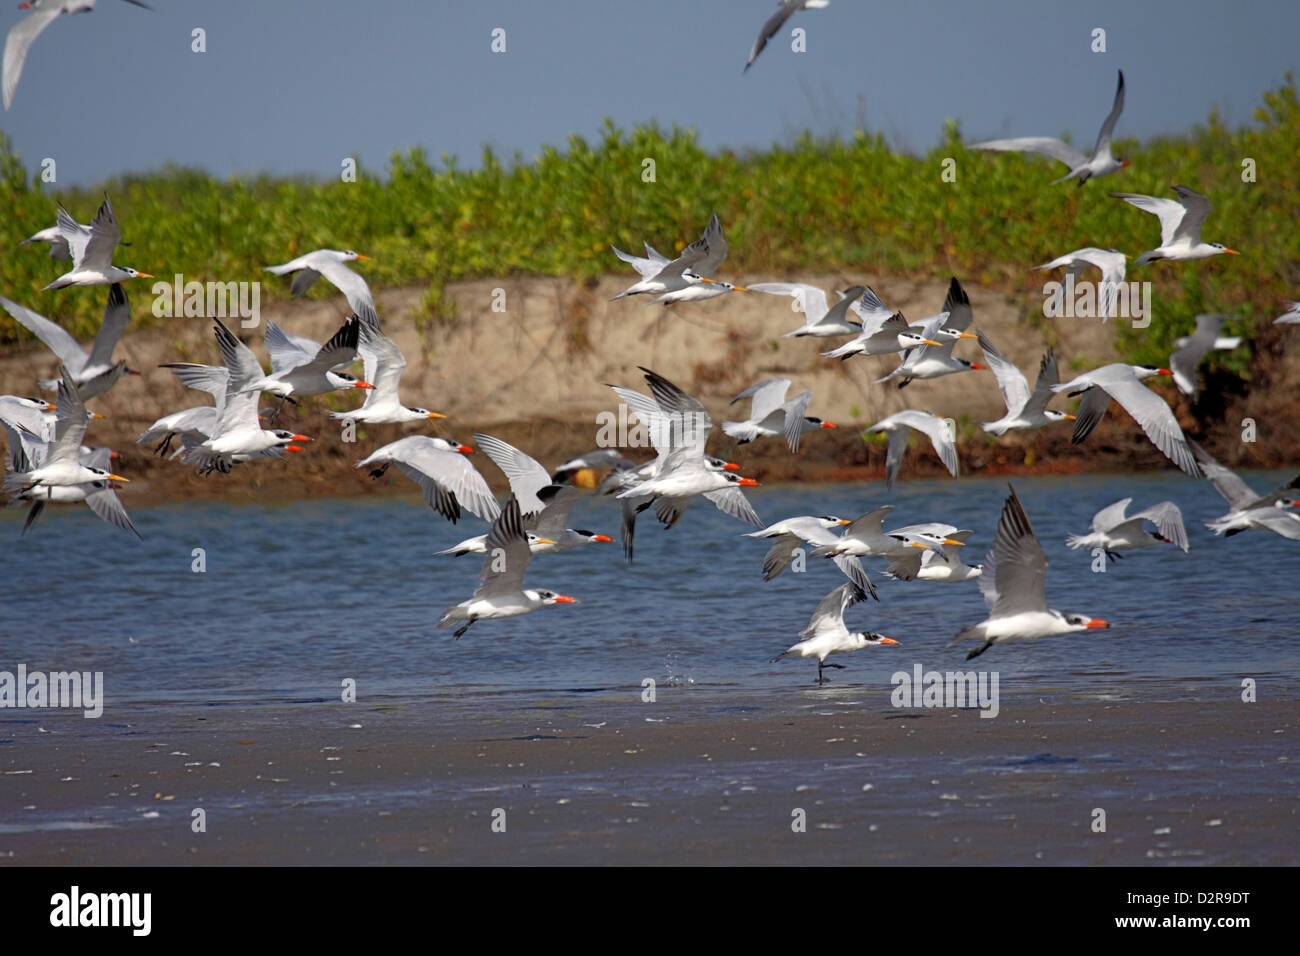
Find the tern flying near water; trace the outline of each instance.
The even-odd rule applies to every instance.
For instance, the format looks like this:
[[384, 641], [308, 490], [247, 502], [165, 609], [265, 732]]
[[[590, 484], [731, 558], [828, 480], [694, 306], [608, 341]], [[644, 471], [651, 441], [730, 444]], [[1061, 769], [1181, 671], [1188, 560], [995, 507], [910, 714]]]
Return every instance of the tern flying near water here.
[[1225, 337], [1218, 334], [1224, 322], [1229, 320], [1229, 316], [1213, 314], [1201, 314], [1196, 317], [1196, 329], [1192, 335], [1178, 338], [1173, 343], [1175, 349], [1170, 358], [1170, 366], [1175, 384], [1185, 394], [1195, 399], [1198, 394], [1196, 369], [1203, 357], [1211, 350], [1233, 350], [1242, 343], [1241, 337]]
[[[1119, 552], [1138, 549], [1164, 543], [1172, 544], [1186, 552], [1189, 548], [1181, 511], [1173, 501], [1163, 501], [1132, 514], [1125, 513], [1132, 500], [1131, 496], [1116, 502], [1097, 512], [1092, 521], [1090, 533], [1083, 535], [1070, 535], [1065, 542], [1070, 549], [1102, 549], [1108, 559], [1115, 560], [1122, 556]], [[1144, 530], [1143, 522], [1150, 522], [1158, 532]]]
[[375, 304], [369, 288], [364, 278], [346, 266], [346, 261], [369, 260], [370, 257], [351, 250], [320, 249], [308, 253], [280, 265], [265, 267], [267, 271], [279, 276], [292, 274], [291, 295], [300, 295], [306, 292], [322, 275], [344, 294], [353, 312], [358, 313], [368, 309], [371, 314], [375, 313]]
[[[116, 283], [111, 286], [102, 323], [90, 352], [81, 346], [68, 332], [44, 317], [1, 296], [0, 303], [11, 316], [35, 335], [56, 354], [62, 363], [72, 374], [82, 400], [89, 400], [106, 392], [124, 375], [139, 375], [138, 371], [129, 368], [124, 360], [113, 363], [112, 354], [130, 318], [130, 307], [122, 286]], [[40, 380], [43, 387], [54, 389], [59, 384], [56, 380]]]
[[356, 464], [356, 468], [371, 467], [370, 476], [378, 480], [393, 463], [409, 478], [421, 487], [425, 502], [442, 516], [454, 523], [460, 518], [462, 506], [484, 520], [493, 522], [500, 513], [500, 508], [488, 485], [465, 456], [474, 451], [470, 446], [440, 438], [414, 435], [387, 444]]
[[703, 495], [725, 513], [762, 528], [763, 523], [744, 496], [741, 487], [757, 485], [757, 481], [734, 474], [736, 465], [705, 455], [705, 447], [714, 423], [703, 404], [654, 371], [641, 367], [652, 393], [649, 397], [619, 386], [611, 386], [637, 418], [646, 426], [658, 457], [642, 466], [617, 473], [617, 497], [624, 502], [622, 534], [625, 554], [631, 564], [636, 514], [650, 506], [666, 529], [676, 524], [693, 496]]
[[454, 632], [454, 638], [459, 639], [475, 621], [518, 616], [546, 606], [579, 603], [572, 597], [547, 590], [523, 588], [523, 581], [531, 556], [528, 539], [524, 530], [518, 501], [512, 497], [501, 511], [488, 532], [486, 546], [487, 554], [482, 567], [480, 583], [471, 598], [447, 609], [438, 622], [438, 628], [450, 627], [461, 621], [466, 622]]
[[[29, 503], [28, 511], [21, 533], [25, 534], [49, 503], [74, 503], [83, 502], [99, 517], [106, 522], [141, 537], [123, 507], [111, 480], [104, 479], [86, 484], [40, 487], [16, 494], [9, 502], [10, 508]], [[10, 456], [10, 470], [18, 472], [29, 471], [42, 465], [47, 448], [42, 444], [33, 459], [27, 458], [31, 447], [12, 429], [7, 426]], [[78, 459], [82, 464], [106, 472], [112, 467], [112, 461], [118, 454], [107, 447], [87, 448], [83, 446]]]
[[1048, 137], [1028, 137], [987, 141], [974, 144], [967, 148], [981, 150], [1027, 152], [1043, 155], [1064, 163], [1069, 170], [1066, 175], [1054, 181], [1053, 185], [1071, 179], [1078, 179], [1080, 187], [1090, 178], [1108, 175], [1128, 165], [1127, 160], [1114, 158], [1111, 151], [1112, 134], [1124, 104], [1125, 83], [1122, 71], [1119, 71], [1117, 88], [1111, 110], [1102, 124], [1092, 155], [1088, 156], [1059, 139]]
[[[796, 554], [804, 544], [820, 547], [835, 547], [839, 542], [839, 536], [832, 532], [852, 524], [850, 520], [832, 516], [798, 516], [783, 520], [754, 532], [746, 533], [746, 537], [775, 539], [763, 560], [763, 579], [770, 582], [791, 564]], [[837, 555], [832, 559], [849, 580], [879, 600], [875, 588], [857, 555]]]
[[[55, 20], [61, 15], [92, 11], [96, 0], [30, 0], [19, 4], [19, 9], [30, 9], [31, 13], [15, 25], [10, 31], [6, 39], [3, 56], [2, 80], [4, 108], [9, 109], [25, 63], [29, 48], [38, 36]], [[148, 9], [153, 9], [139, 0], [126, 0], [134, 5]]]
[[359, 335], [357, 349], [362, 359], [364, 381], [374, 387], [366, 391], [365, 400], [361, 407], [350, 411], [330, 413], [332, 418], [372, 424], [394, 424], [441, 418], [446, 416], [420, 407], [403, 406], [400, 401], [399, 383], [407, 362], [397, 345], [378, 329], [377, 323], [363, 320], [359, 324]]
[[893, 559], [885, 573], [896, 580], [920, 580], [940, 582], [961, 582], [978, 578], [983, 572], [982, 565], [966, 565], [961, 558], [961, 550], [974, 532], [970, 530], [954, 530], [945, 534], [947, 541], [941, 545], [941, 550], [927, 549], [914, 550]]
[[184, 463], [197, 465], [199, 474], [205, 475], [215, 471], [228, 473], [235, 462], [248, 460], [270, 450], [301, 451], [300, 442], [311, 442], [310, 437], [285, 430], [267, 430], [262, 428], [258, 412], [260, 390], [250, 385], [262, 374], [260, 365], [250, 350], [218, 319], [213, 319], [215, 336], [228, 377], [228, 383], [215, 425], [206, 438], [195, 444], [187, 444], [181, 459]]
[[966, 655], [967, 660], [979, 656], [995, 644], [1016, 640], [1034, 639], [1089, 629], [1104, 629], [1109, 627], [1108, 621], [1075, 613], [1064, 613], [1047, 606], [1045, 584], [1048, 561], [1013, 487], [1003, 509], [992, 546], [984, 562], [984, 573], [978, 578], [980, 590], [991, 611], [985, 621], [964, 629], [954, 636], [951, 643], [964, 640], [981, 640], [983, 644]]
[[836, 428], [835, 423], [804, 414], [813, 394], [808, 390], [785, 402], [785, 396], [792, 383], [786, 378], [771, 378], [748, 387], [733, 398], [729, 405], [748, 397], [752, 399], [750, 418], [743, 422], [723, 421], [722, 430], [742, 444], [750, 442], [762, 437], [784, 435], [791, 451], [797, 454], [802, 434], [826, 428]]
[[1207, 527], [1217, 535], [1232, 536], [1251, 529], [1269, 530], [1289, 539], [1300, 540], [1300, 516], [1285, 509], [1300, 506], [1300, 475], [1266, 495], [1259, 496], [1235, 473], [1218, 462], [1196, 442], [1189, 442], [1205, 476], [1231, 507], [1228, 513], [1206, 523]]
[[778, 10], [765, 21], [759, 33], [742, 73], [747, 72], [769, 41], [796, 12], [806, 9], [820, 9], [829, 6], [829, 0], [778, 0]]
[[112, 259], [122, 235], [109, 200], [106, 195], [89, 227], [78, 224], [63, 206], [59, 206], [57, 221], [60, 234], [67, 243], [73, 264], [72, 270], [43, 287], [43, 291], [75, 286], [110, 285], [134, 278], [152, 278], [153, 276], [130, 267], [113, 266]]
[[1204, 242], [1201, 238], [1202, 226], [1211, 209], [1209, 199], [1186, 186], [1177, 185], [1172, 188], [1179, 201], [1143, 195], [1124, 193], [1110, 193], [1110, 197], [1121, 199], [1157, 217], [1161, 228], [1160, 246], [1141, 254], [1134, 264], [1138, 266], [1159, 260], [1184, 261], [1206, 258], [1221, 254], [1239, 255], [1240, 253], [1221, 244]]
[[273, 322], [267, 323], [266, 344], [271, 359], [272, 373], [247, 382], [241, 390], [265, 391], [286, 400], [304, 396], [312, 396], [347, 388], [374, 389], [373, 385], [339, 369], [356, 359], [361, 321], [355, 314], [349, 317], [331, 339], [322, 346], [299, 336], [289, 336]]
[[62, 486], [82, 485], [102, 481], [130, 481], [103, 468], [83, 464], [81, 457], [82, 442], [90, 419], [70, 373], [66, 368], [60, 367], [60, 381], [56, 401], [57, 421], [54, 439], [43, 462], [27, 461], [28, 467], [23, 470], [11, 470], [5, 475], [4, 490], [9, 493], [24, 494], [33, 490]]
[[1192, 477], [1200, 477], [1193, 454], [1175, 417], [1165, 400], [1144, 385], [1143, 380], [1157, 376], [1174, 374], [1169, 369], [1117, 363], [1100, 367], [1069, 382], [1051, 387], [1054, 393], [1065, 392], [1072, 396], [1084, 395], [1077, 410], [1072, 442], [1077, 445], [1087, 438], [1103, 418], [1112, 399], [1118, 402], [1139, 425], [1154, 445], [1182, 470]]
[[886, 475], [887, 487], [892, 489], [907, 448], [910, 430], [917, 430], [928, 437], [936, 452], [953, 477], [958, 477], [959, 465], [954, 433], [950, 421], [926, 411], [908, 409], [893, 414], [866, 429], [863, 434], [887, 432], [889, 436], [886, 460]]
[[803, 639], [772, 659], [772, 664], [788, 656], [818, 658], [818, 684], [824, 684], [828, 680], [823, 673], [825, 666], [843, 670], [843, 665], [824, 663], [829, 654], [853, 651], [873, 646], [891, 645], [898, 646], [899, 642], [873, 631], [861, 632], [850, 632], [844, 622], [844, 613], [848, 607], [865, 600], [866, 594], [855, 584], [850, 582], [840, 586], [825, 596], [817, 606], [808, 625], [799, 635]]
[[1053, 397], [1052, 387], [1060, 383], [1054, 351], [1049, 349], [1042, 358], [1038, 377], [1032, 394], [1024, 376], [1017, 367], [1002, 355], [981, 330], [977, 337], [989, 368], [995, 373], [1008, 413], [997, 421], [982, 423], [981, 427], [991, 434], [1000, 436], [1009, 431], [1035, 429], [1053, 422], [1073, 420], [1075, 416], [1045, 408]]

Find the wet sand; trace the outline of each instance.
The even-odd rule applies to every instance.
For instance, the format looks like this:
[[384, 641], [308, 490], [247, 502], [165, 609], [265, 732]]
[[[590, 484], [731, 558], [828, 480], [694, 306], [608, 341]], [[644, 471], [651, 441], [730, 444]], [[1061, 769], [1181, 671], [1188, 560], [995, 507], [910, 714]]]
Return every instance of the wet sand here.
[[[1110, 700], [1059, 688], [1002, 688], [1000, 716], [984, 720], [977, 710], [894, 709], [884, 687], [843, 679], [822, 689], [807, 685], [769, 696], [733, 687], [659, 686], [655, 703], [642, 703], [640, 687], [502, 695], [469, 687], [417, 700], [256, 704], [113, 703], [97, 721], [63, 712], [0, 711], [0, 865], [443, 864], [1054, 864], [1058, 865], [1295, 864], [1300, 813], [1300, 779], [1294, 758], [1300, 704], [1286, 688], [1261, 686], [1260, 703], [1242, 704], [1232, 683], [1139, 684]], [[193, 809], [206, 813], [206, 833], [192, 832]], [[1105, 832], [1092, 831], [1097, 807], [1105, 811]], [[805, 832], [795, 832], [796, 810], [805, 811]]]

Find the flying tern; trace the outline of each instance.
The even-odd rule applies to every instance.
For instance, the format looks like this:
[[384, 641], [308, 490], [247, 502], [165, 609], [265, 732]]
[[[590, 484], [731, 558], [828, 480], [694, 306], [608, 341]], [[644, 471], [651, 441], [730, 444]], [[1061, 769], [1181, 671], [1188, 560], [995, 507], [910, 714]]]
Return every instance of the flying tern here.
[[[839, 543], [839, 536], [833, 532], [851, 524], [848, 519], [827, 515], [823, 516], [799, 516], [785, 519], [755, 532], [746, 533], [747, 537], [775, 539], [763, 561], [763, 579], [770, 582], [791, 564], [797, 552], [806, 544], [815, 547], [833, 547]], [[832, 559], [849, 580], [878, 600], [878, 594], [857, 555], [837, 555]]]
[[58, 486], [82, 485], [99, 481], [118, 481], [124, 483], [130, 481], [103, 468], [85, 465], [81, 460], [81, 446], [90, 419], [71, 374], [66, 368], [60, 367], [60, 382], [56, 399], [57, 421], [54, 439], [43, 462], [28, 462], [29, 467], [23, 470], [16, 469], [6, 472], [3, 489], [9, 493], [22, 493]]
[[797, 454], [802, 434], [807, 432], [836, 427], [835, 423], [804, 414], [812, 396], [812, 391], [806, 391], [786, 402], [785, 396], [792, 383], [786, 378], [770, 378], [747, 388], [730, 401], [729, 405], [746, 398], [752, 399], [750, 418], [743, 422], [723, 421], [722, 430], [741, 444], [747, 443], [761, 437], [784, 435], [791, 451]]
[[381, 447], [366, 458], [355, 463], [357, 468], [371, 467], [370, 476], [378, 480], [393, 463], [409, 478], [421, 487], [425, 502], [442, 516], [454, 523], [460, 518], [462, 506], [485, 521], [494, 521], [500, 513], [500, 508], [485, 480], [473, 467], [465, 456], [474, 451], [470, 446], [440, 438], [417, 435], [400, 439]]
[[75, 286], [88, 286], [114, 284], [133, 278], [152, 278], [152, 275], [129, 267], [119, 267], [112, 264], [113, 255], [122, 235], [109, 200], [106, 195], [89, 227], [79, 225], [60, 204], [57, 221], [60, 233], [68, 244], [73, 264], [72, 270], [43, 287], [43, 291]]
[[[728, 249], [722, 225], [715, 211], [700, 238], [688, 245], [676, 259], [667, 260], [647, 246], [647, 259], [631, 256], [611, 246], [620, 259], [633, 265], [642, 277], [639, 281], [613, 298], [617, 300], [629, 295], [644, 294], [664, 294], [682, 291], [691, 286], [702, 285], [700, 279], [711, 278], [726, 256]], [[685, 277], [688, 271], [693, 278]]]
[[978, 578], [979, 586], [990, 612], [986, 620], [958, 632], [951, 641], [978, 640], [983, 644], [966, 655], [967, 660], [979, 656], [995, 644], [1015, 640], [1034, 639], [1090, 629], [1104, 629], [1110, 627], [1106, 620], [1075, 613], [1064, 613], [1047, 606], [1045, 584], [1048, 562], [1020, 501], [1013, 488], [1003, 508], [992, 547], [985, 559], [983, 574]]
[[[123, 375], [139, 375], [138, 371], [128, 367], [125, 360], [112, 362], [112, 354], [130, 318], [130, 307], [121, 283], [114, 283], [111, 287], [102, 323], [90, 351], [81, 346], [69, 333], [48, 319], [1, 296], [0, 303], [11, 316], [35, 335], [58, 356], [61, 362], [71, 373], [83, 400], [88, 400], [106, 393]], [[58, 380], [41, 380], [41, 386], [52, 389], [57, 387]]]
[[778, 0], [777, 11], [765, 21], [759, 33], [742, 73], [747, 72], [769, 41], [796, 12], [807, 9], [821, 9], [829, 6], [829, 0]]
[[1072, 396], [1084, 395], [1077, 410], [1072, 443], [1079, 444], [1093, 431], [1103, 418], [1113, 398], [1132, 416], [1155, 446], [1190, 477], [1200, 477], [1193, 454], [1174, 415], [1165, 400], [1144, 385], [1143, 380], [1157, 376], [1174, 374], [1169, 369], [1117, 363], [1100, 367], [1069, 382], [1051, 387], [1054, 393], [1065, 392]]
[[954, 432], [950, 419], [945, 419], [926, 411], [908, 409], [898, 412], [880, 421], [866, 429], [863, 434], [887, 432], [889, 436], [886, 459], [886, 475], [887, 487], [892, 488], [908, 445], [909, 430], [916, 430], [927, 436], [938, 455], [953, 477], [958, 477], [959, 465]]
[[306, 292], [322, 275], [344, 294], [353, 312], [357, 313], [368, 309], [371, 313], [375, 313], [375, 303], [365, 279], [347, 267], [345, 263], [358, 260], [370, 260], [369, 256], [350, 250], [319, 249], [308, 253], [280, 265], [265, 267], [266, 271], [278, 276], [294, 274], [290, 289], [292, 295], [300, 295]]
[[1242, 343], [1241, 337], [1225, 337], [1218, 334], [1224, 322], [1229, 320], [1229, 316], [1212, 314], [1200, 314], [1195, 318], [1196, 328], [1192, 335], [1178, 338], [1173, 343], [1175, 350], [1171, 355], [1169, 366], [1173, 374], [1173, 379], [1179, 390], [1195, 399], [1198, 391], [1196, 369], [1203, 357], [1211, 350], [1233, 350]]
[[1127, 166], [1127, 159], [1117, 159], [1112, 155], [1111, 144], [1113, 131], [1124, 105], [1125, 86], [1123, 73], [1119, 70], [1117, 87], [1111, 110], [1103, 122], [1091, 157], [1058, 139], [1049, 137], [1028, 137], [988, 141], [973, 144], [968, 148], [980, 150], [1028, 152], [1046, 156], [1064, 163], [1069, 170], [1066, 175], [1054, 181], [1052, 185], [1076, 178], [1081, 187], [1088, 179], [1107, 175]]
[[1197, 443], [1189, 442], [1204, 474], [1230, 506], [1228, 513], [1206, 523], [1207, 527], [1217, 535], [1230, 536], [1252, 529], [1269, 530], [1287, 538], [1300, 540], [1300, 516], [1284, 509], [1300, 506], [1300, 475], [1266, 495], [1259, 496], [1235, 473], [1218, 462]]
[[[38, 518], [47, 504], [84, 502], [97, 516], [108, 523], [141, 537], [123, 507], [111, 480], [107, 478], [85, 484], [37, 487], [15, 495], [8, 504], [12, 507], [27, 502], [30, 506], [20, 534], [25, 534]], [[17, 472], [30, 471], [43, 465], [46, 448], [42, 445], [36, 460], [29, 459], [26, 447], [14, 430], [7, 427], [10, 455], [10, 470]], [[107, 473], [118, 454], [107, 447], [89, 448], [80, 448], [79, 460], [82, 464]]]
[[850, 582], [840, 586], [825, 596], [815, 609], [808, 625], [799, 635], [803, 639], [772, 659], [772, 664], [788, 656], [818, 658], [818, 684], [824, 684], [828, 680], [823, 673], [825, 666], [843, 670], [843, 665], [824, 663], [829, 654], [859, 650], [871, 646], [896, 645], [900, 642], [873, 631], [861, 632], [850, 632], [844, 622], [844, 614], [847, 608], [864, 600], [867, 596], [857, 585]]
[[217, 416], [216, 424], [205, 440], [187, 446], [181, 461], [198, 466], [198, 474], [205, 475], [215, 471], [228, 473], [234, 463], [256, 457], [269, 450], [302, 451], [298, 443], [313, 441], [310, 437], [285, 430], [267, 430], [262, 428], [258, 412], [259, 390], [251, 385], [261, 374], [261, 367], [249, 349], [239, 341], [219, 319], [213, 319], [215, 336], [229, 379], [224, 402]]
[[[394, 424], [444, 418], [445, 415], [419, 407], [403, 406], [400, 401], [399, 383], [407, 362], [396, 344], [369, 322], [363, 321], [359, 324], [358, 352], [362, 356], [364, 381], [374, 386], [367, 391], [362, 407], [350, 411], [330, 413], [332, 418], [372, 424]], [[336, 369], [333, 374], [343, 376]], [[358, 387], [355, 380], [352, 387]]]
[[482, 567], [480, 583], [471, 598], [447, 609], [436, 625], [441, 628], [464, 622], [454, 633], [454, 638], [459, 639], [475, 621], [511, 617], [529, 613], [545, 606], [579, 603], [575, 598], [547, 590], [523, 588], [523, 580], [531, 555], [528, 540], [524, 530], [518, 501], [512, 497], [496, 518], [487, 536], [487, 554]]
[[862, 331], [861, 323], [848, 318], [847, 313], [856, 300], [864, 293], [866, 287], [858, 286], [850, 288], [835, 306], [829, 305], [825, 292], [816, 286], [799, 283], [773, 282], [749, 284], [748, 290], [774, 295], [790, 296], [804, 316], [804, 323], [800, 328], [784, 333], [782, 337], [831, 337], [851, 335], [856, 336]]
[[1176, 185], [1172, 189], [1178, 197], [1177, 201], [1137, 194], [1111, 193], [1110, 197], [1121, 199], [1157, 217], [1161, 228], [1160, 246], [1141, 254], [1134, 264], [1140, 266], [1157, 260], [1186, 261], [1206, 258], [1221, 254], [1240, 255], [1237, 251], [1218, 243], [1208, 243], [1201, 240], [1202, 226], [1211, 209], [1209, 199], [1186, 186]]
[[1049, 349], [1041, 359], [1038, 377], [1032, 394], [1024, 376], [1016, 366], [1003, 356], [981, 330], [978, 334], [978, 340], [989, 368], [995, 373], [1008, 413], [997, 421], [982, 423], [981, 427], [988, 433], [1000, 436], [1009, 431], [1035, 429], [1053, 422], [1073, 420], [1076, 416], [1045, 408], [1053, 396], [1052, 387], [1060, 383], [1054, 351]]
[[898, 580], [918, 580], [957, 583], [975, 579], [983, 574], [983, 565], [967, 565], [963, 562], [960, 550], [974, 532], [970, 530], [954, 530], [945, 534], [946, 542], [941, 545], [939, 550], [929, 549], [913, 550], [892, 559], [886, 571], [887, 575]]
[[942, 312], [911, 328], [927, 341], [937, 340], [938, 344], [925, 344], [906, 350], [899, 368], [875, 381], [879, 384], [899, 377], [899, 388], [903, 388], [915, 379], [929, 379], [959, 372], [985, 369], [985, 365], [952, 356], [953, 345], [961, 338], [975, 338], [974, 334], [966, 331], [974, 319], [968, 296], [955, 276], [950, 282]]
[[1128, 256], [1118, 250], [1085, 247], [1066, 254], [1034, 268], [1039, 271], [1063, 268], [1075, 283], [1079, 282], [1085, 269], [1093, 266], [1102, 272], [1102, 280], [1097, 289], [1097, 308], [1103, 323], [1115, 314], [1120, 289], [1125, 279]]
[[[19, 4], [19, 9], [30, 9], [31, 13], [15, 25], [10, 31], [6, 39], [3, 56], [2, 81], [4, 106], [6, 110], [10, 108], [25, 62], [30, 47], [37, 37], [60, 15], [91, 12], [97, 0], [26, 0]], [[134, 5], [147, 9], [153, 9], [139, 0], [126, 0]]]
[[[1107, 558], [1114, 560], [1122, 556], [1119, 552], [1138, 549], [1164, 543], [1172, 544], [1186, 552], [1189, 547], [1181, 511], [1173, 501], [1163, 501], [1132, 514], [1125, 513], [1133, 498], [1125, 498], [1098, 511], [1092, 520], [1090, 533], [1083, 535], [1070, 535], [1065, 542], [1070, 549], [1102, 549]], [[1144, 522], [1149, 522], [1157, 529], [1154, 533], [1144, 529]]]

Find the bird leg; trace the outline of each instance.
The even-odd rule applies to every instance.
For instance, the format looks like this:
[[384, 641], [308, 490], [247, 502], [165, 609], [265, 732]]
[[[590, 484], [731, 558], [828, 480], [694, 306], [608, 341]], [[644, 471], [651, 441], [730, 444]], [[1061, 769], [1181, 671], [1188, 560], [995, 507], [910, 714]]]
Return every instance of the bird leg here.
[[171, 444], [176, 433], [172, 432], [168, 432], [160, 443], [155, 447], [155, 454], [162, 456], [166, 454], [170, 451]]
[[453, 640], [459, 640], [462, 635], [469, 629], [471, 625], [475, 622], [476, 618], [470, 618], [466, 623], [455, 631], [453, 636]]

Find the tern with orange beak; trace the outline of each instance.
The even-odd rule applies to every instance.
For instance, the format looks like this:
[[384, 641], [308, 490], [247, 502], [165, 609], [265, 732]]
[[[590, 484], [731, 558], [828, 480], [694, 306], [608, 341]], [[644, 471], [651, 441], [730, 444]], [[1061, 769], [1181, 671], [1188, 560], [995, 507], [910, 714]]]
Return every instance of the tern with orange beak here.
[[249, 381], [241, 391], [265, 391], [286, 400], [350, 388], [371, 389], [375, 386], [339, 369], [356, 359], [361, 321], [354, 315], [349, 317], [332, 338], [313, 353], [312, 348], [316, 343], [298, 336], [289, 336], [273, 322], [267, 323], [266, 342], [271, 359], [272, 372]]
[[1013, 487], [1001, 513], [993, 544], [984, 562], [984, 571], [977, 581], [990, 611], [986, 620], [964, 629], [953, 637], [951, 643], [966, 640], [981, 640], [983, 644], [967, 654], [966, 660], [979, 656], [995, 644], [1016, 640], [1035, 639], [1091, 629], [1104, 629], [1110, 627], [1106, 620], [1075, 613], [1065, 613], [1048, 607], [1046, 601], [1045, 580], [1048, 561]]
[[278, 448], [293, 452], [302, 450], [298, 443], [312, 441], [310, 437], [285, 430], [267, 430], [262, 428], [258, 413], [259, 389], [249, 386], [250, 381], [261, 376], [261, 367], [251, 352], [219, 320], [214, 319], [214, 333], [228, 376], [228, 385], [215, 424], [207, 438], [197, 443], [188, 444], [182, 458], [184, 463], [197, 465], [199, 474], [205, 475], [215, 471], [228, 474], [233, 464]]
[[772, 664], [788, 656], [818, 658], [818, 684], [824, 684], [828, 680], [822, 672], [825, 667], [843, 669], [843, 665], [824, 663], [830, 654], [854, 651], [873, 646], [891, 645], [898, 646], [900, 642], [875, 632], [850, 632], [844, 622], [844, 614], [847, 608], [866, 599], [866, 593], [854, 583], [850, 582], [839, 586], [824, 597], [816, 608], [807, 627], [799, 633], [803, 639], [772, 659]]
[[356, 463], [356, 468], [371, 467], [370, 476], [378, 480], [393, 463], [409, 478], [421, 487], [425, 503], [454, 524], [459, 518], [462, 506], [485, 521], [494, 521], [501, 511], [487, 483], [465, 456], [474, 452], [473, 447], [441, 438], [413, 435], [388, 444]]
[[1165, 400], [1144, 385], [1144, 379], [1160, 376], [1173, 376], [1170, 369], [1117, 363], [1100, 367], [1067, 383], [1051, 386], [1054, 393], [1066, 392], [1071, 396], [1083, 395], [1077, 411], [1072, 443], [1079, 444], [1091, 433], [1104, 417], [1112, 399], [1118, 402], [1138, 423], [1154, 445], [1190, 477], [1201, 477], [1195, 458], [1173, 413]]
[[575, 598], [548, 590], [523, 588], [523, 581], [531, 555], [528, 538], [524, 530], [518, 500], [512, 496], [488, 532], [486, 544], [487, 555], [482, 566], [480, 582], [471, 598], [447, 609], [438, 622], [438, 628], [450, 627], [461, 621], [466, 622], [454, 632], [454, 638], [459, 639], [475, 621], [519, 616], [547, 606], [578, 603]]
[[49, 445], [43, 462], [28, 461], [26, 468], [12, 468], [5, 474], [4, 491], [11, 493], [23, 494], [33, 490], [61, 486], [79, 485], [110, 480], [124, 483], [130, 481], [105, 469], [82, 464], [81, 447], [90, 419], [70, 373], [66, 368], [60, 367], [61, 378], [56, 400], [57, 418], [54, 440]]
[[43, 291], [75, 286], [110, 285], [134, 278], [152, 278], [152, 275], [129, 267], [113, 266], [112, 259], [122, 234], [109, 200], [107, 194], [89, 227], [78, 224], [60, 204], [56, 225], [63, 239], [67, 242], [73, 265], [72, 270], [43, 287]]
[[771, 378], [758, 383], [742, 391], [731, 400], [730, 405], [745, 398], [751, 398], [751, 417], [743, 422], [723, 421], [722, 426], [724, 433], [736, 439], [741, 445], [762, 437], [784, 435], [792, 452], [798, 453], [801, 436], [806, 432], [838, 427], [834, 423], [804, 414], [813, 394], [809, 390], [786, 402], [785, 396], [792, 383], [786, 378]]
[[379, 331], [377, 319], [363, 308], [359, 314], [359, 337], [357, 349], [363, 361], [363, 374], [365, 382], [373, 383], [373, 388], [367, 391], [363, 405], [359, 408], [350, 411], [330, 413], [332, 418], [372, 424], [395, 424], [445, 418], [445, 415], [419, 407], [403, 406], [400, 401], [399, 382], [408, 362], [394, 341]]
[[1052, 387], [1060, 383], [1054, 351], [1050, 348], [1041, 360], [1039, 373], [1033, 392], [1029, 391], [1026, 378], [1014, 364], [1004, 357], [981, 330], [977, 337], [989, 368], [995, 373], [1008, 413], [997, 421], [982, 423], [981, 427], [988, 433], [999, 436], [1013, 430], [1029, 430], [1039, 428], [1047, 424], [1067, 420], [1074, 420], [1075, 416], [1045, 408], [1053, 396]]
[[1201, 240], [1202, 226], [1212, 207], [1208, 198], [1186, 186], [1176, 185], [1172, 189], [1178, 197], [1177, 201], [1137, 194], [1119, 193], [1108, 194], [1113, 198], [1121, 199], [1157, 217], [1161, 228], [1161, 238], [1159, 246], [1142, 254], [1134, 263], [1137, 267], [1157, 260], [1186, 261], [1207, 258], [1222, 254], [1240, 255], [1237, 251], [1218, 243], [1209, 243]]
[[372, 294], [364, 278], [347, 267], [345, 262], [370, 259], [370, 257], [351, 250], [340, 250], [321, 249], [303, 255], [283, 264], [266, 267], [266, 270], [278, 276], [292, 274], [291, 295], [300, 295], [306, 292], [322, 275], [344, 294], [353, 312], [368, 308], [373, 314], [375, 306]]

